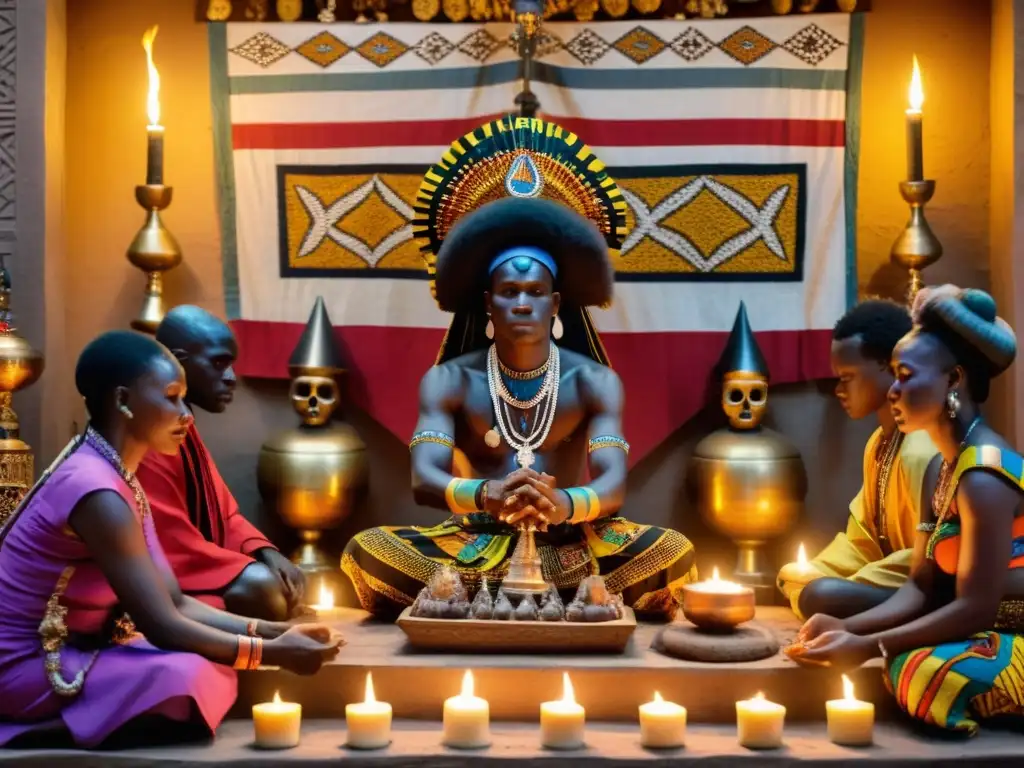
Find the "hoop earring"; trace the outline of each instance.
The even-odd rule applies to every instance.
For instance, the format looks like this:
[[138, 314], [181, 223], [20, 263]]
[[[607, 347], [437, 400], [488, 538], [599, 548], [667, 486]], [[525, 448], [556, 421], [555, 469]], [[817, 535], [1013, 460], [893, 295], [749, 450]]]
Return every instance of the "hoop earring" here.
[[494, 339], [494, 328], [493, 323], [488, 315], [488, 320], [487, 324], [485, 328], [485, 334], [488, 339]]
[[119, 411], [127, 417], [125, 418], [131, 419], [135, 416], [130, 409], [124, 404], [120, 404], [118, 407]]
[[957, 390], [952, 390], [947, 394], [946, 403], [947, 416], [952, 420], [957, 418], [961, 408], [961, 403], [958, 392]]
[[564, 332], [564, 328], [562, 323], [557, 313], [554, 317], [552, 328], [552, 334], [553, 338], [557, 340], [562, 338]]

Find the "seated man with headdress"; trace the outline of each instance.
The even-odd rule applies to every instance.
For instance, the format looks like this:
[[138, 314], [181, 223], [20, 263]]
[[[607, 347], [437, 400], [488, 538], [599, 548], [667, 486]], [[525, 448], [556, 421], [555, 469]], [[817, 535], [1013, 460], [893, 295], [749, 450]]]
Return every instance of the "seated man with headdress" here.
[[[603, 166], [577, 137], [541, 120], [506, 118], [485, 125], [454, 144], [441, 163], [428, 170], [419, 194], [421, 219], [413, 224], [425, 242], [437, 305], [454, 315], [436, 363], [423, 378], [420, 390], [420, 418], [410, 444], [414, 497], [423, 505], [450, 510], [450, 518], [436, 527], [376, 528], [355, 535], [341, 559], [366, 611], [392, 616], [410, 603], [438, 569], [453, 566], [473, 592], [485, 577], [495, 584], [504, 578], [522, 525], [534, 525], [544, 578], [562, 592], [574, 591], [585, 577], [598, 574], [640, 614], [673, 615], [680, 586], [696, 578], [693, 545], [679, 532], [631, 522], [616, 516], [625, 494], [628, 446], [622, 432], [623, 385], [611, 367], [586, 307], [609, 305], [614, 281], [610, 255], [623, 231], [625, 202]], [[585, 466], [591, 482], [580, 483]]]

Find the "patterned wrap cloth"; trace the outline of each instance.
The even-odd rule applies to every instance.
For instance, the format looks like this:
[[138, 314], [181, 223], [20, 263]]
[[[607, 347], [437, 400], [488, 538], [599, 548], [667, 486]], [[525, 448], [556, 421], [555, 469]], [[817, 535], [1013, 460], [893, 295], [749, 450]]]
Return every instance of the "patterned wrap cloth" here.
[[[912, 717], [942, 728], [974, 735], [978, 729], [978, 720], [1003, 715], [1024, 716], [1024, 600], [1005, 600], [1000, 607], [992, 630], [980, 633], [964, 640], [910, 651], [890, 658], [885, 666], [885, 679], [899, 706]], [[967, 448], [958, 461], [951, 483], [953, 498], [949, 512], [932, 533], [926, 554], [947, 574], [955, 574], [959, 552], [960, 522], [956, 509], [955, 494], [960, 479], [967, 471], [984, 471], [996, 473], [1011, 482], [1024, 492], [1024, 461], [1019, 454], [988, 445]], [[1024, 567], [1024, 516], [1018, 516], [1013, 523], [1011, 568]]]

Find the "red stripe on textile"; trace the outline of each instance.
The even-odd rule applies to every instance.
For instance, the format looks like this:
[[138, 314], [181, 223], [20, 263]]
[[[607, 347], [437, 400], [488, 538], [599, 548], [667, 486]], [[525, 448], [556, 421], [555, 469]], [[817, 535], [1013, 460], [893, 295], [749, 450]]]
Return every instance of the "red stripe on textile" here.
[[[599, 120], [549, 116], [551, 120], [585, 138], [588, 144], [598, 147], [641, 146], [703, 146], [724, 145], [839, 147], [845, 146], [845, 122], [840, 120], [773, 119]], [[232, 125], [233, 149], [320, 149], [410, 146], [447, 146], [453, 140], [496, 116], [485, 116], [457, 119], [379, 122], [238, 124]]]
[[[708, 382], [728, 336], [726, 332], [666, 332], [637, 334], [603, 333], [601, 338], [626, 390], [625, 437], [631, 443], [630, 463], [635, 464], [702, 409], [709, 396], [716, 401], [720, 394]], [[417, 416], [419, 380], [434, 361], [443, 336], [442, 329], [349, 326], [334, 328], [343, 358], [351, 366], [344, 386], [348, 397], [404, 442], [411, 438]], [[755, 335], [771, 369], [773, 385], [831, 377], [830, 358], [831, 330], [761, 332]], [[305, 325], [241, 320], [232, 322], [241, 350], [235, 370], [242, 376], [262, 378], [287, 378], [287, 361]]]

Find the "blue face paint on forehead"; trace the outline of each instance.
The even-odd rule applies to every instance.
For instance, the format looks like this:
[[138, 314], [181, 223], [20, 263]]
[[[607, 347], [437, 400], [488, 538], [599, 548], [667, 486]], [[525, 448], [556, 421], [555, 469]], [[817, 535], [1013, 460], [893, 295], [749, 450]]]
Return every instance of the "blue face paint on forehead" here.
[[494, 258], [489, 266], [488, 275], [492, 275], [499, 268], [510, 261], [518, 272], [525, 272], [529, 270], [531, 262], [539, 263], [549, 271], [554, 279], [557, 275], [557, 266], [553, 258], [543, 250], [532, 246], [515, 246], [504, 251]]

